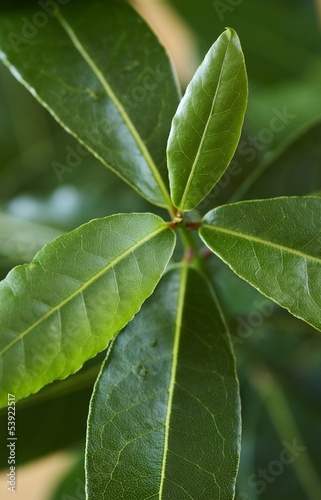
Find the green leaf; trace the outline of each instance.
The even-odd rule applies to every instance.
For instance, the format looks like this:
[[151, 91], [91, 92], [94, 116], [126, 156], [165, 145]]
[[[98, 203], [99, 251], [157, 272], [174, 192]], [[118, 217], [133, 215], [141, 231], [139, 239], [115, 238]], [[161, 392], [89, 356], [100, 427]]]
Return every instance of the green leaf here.
[[56, 379], [61, 379], [78, 370], [84, 362], [105, 348], [112, 336], [127, 324], [137, 312], [146, 298], [152, 293], [172, 254], [175, 241], [175, 233], [157, 216], [150, 214], [122, 214], [92, 221], [67, 234], [56, 239], [41, 250], [30, 264], [20, 266], [12, 270], [4, 281], [0, 283], [0, 319], [1, 325], [0, 348], [0, 370], [1, 378], [0, 401], [2, 406], [6, 404], [7, 391], [13, 394], [19, 399], [39, 390], [44, 385]]
[[228, 29], [222, 34], [209, 51], [188, 87], [174, 118], [168, 144], [168, 162], [171, 192], [174, 205], [181, 211], [190, 210], [199, 204], [217, 183], [229, 165], [237, 146], [241, 132], [247, 100], [247, 79], [244, 59], [239, 40], [237, 35], [232, 29]]
[[[127, 5], [113, 1], [94, 0], [90, 2], [78, 1], [76, 9], [74, 4], [55, 7], [56, 15], [39, 10], [39, 4], [29, 8], [16, 8], [5, 12], [0, 18], [0, 57], [19, 81], [47, 108], [66, 130], [72, 134], [98, 158], [150, 201], [161, 206], [170, 206], [170, 201], [167, 184], [166, 145], [172, 118], [179, 102], [177, 86], [168, 57], [157, 39], [137, 13]], [[39, 11], [48, 20], [42, 28], [36, 22], [40, 16]]]
[[268, 297], [287, 309], [294, 315], [304, 320], [321, 331], [321, 290], [320, 286], [321, 268], [321, 199], [316, 197], [285, 197], [276, 199], [242, 202], [223, 206], [213, 210], [206, 215], [200, 234], [204, 242], [232, 268], [234, 272], [247, 281]]
[[240, 416], [239, 394], [234, 362], [226, 326], [211, 287], [200, 273], [186, 265], [174, 267], [165, 275], [151, 298], [146, 302], [138, 315], [111, 344], [95, 388], [91, 403], [87, 441], [86, 475], [88, 500], [149, 499], [213, 499], [232, 500], [239, 458]]

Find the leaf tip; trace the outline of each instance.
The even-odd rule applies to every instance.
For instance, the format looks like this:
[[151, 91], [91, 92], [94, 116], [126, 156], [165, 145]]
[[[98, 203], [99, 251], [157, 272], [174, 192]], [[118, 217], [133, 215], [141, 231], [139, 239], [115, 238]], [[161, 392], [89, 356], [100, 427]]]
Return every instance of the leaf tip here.
[[235, 39], [238, 43], [240, 46], [240, 41], [239, 37], [237, 33], [233, 28], [229, 27], [225, 27], [225, 31], [224, 33], [228, 36], [229, 40]]

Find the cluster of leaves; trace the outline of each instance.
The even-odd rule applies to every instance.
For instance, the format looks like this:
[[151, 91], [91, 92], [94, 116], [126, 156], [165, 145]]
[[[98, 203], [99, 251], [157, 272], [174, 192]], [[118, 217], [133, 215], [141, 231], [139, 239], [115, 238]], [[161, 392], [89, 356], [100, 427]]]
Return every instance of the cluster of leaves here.
[[[77, 3], [77, 11], [69, 4], [54, 13], [43, 30], [37, 29], [36, 39], [24, 41], [16, 37], [22, 19], [34, 19], [31, 9], [12, 12], [0, 20], [0, 56], [9, 69], [80, 143], [154, 205], [168, 210], [171, 220], [167, 222], [152, 213], [119, 214], [91, 221], [46, 245], [30, 263], [14, 268], [0, 285], [0, 319], [1, 405], [6, 406], [8, 391], [19, 399], [34, 393], [50, 382], [67, 377], [109, 345], [92, 397], [87, 434], [87, 498], [233, 498], [240, 451], [240, 399], [232, 345], [222, 310], [213, 287], [219, 285], [203, 258], [191, 230], [197, 230], [201, 240], [239, 276], [296, 316], [320, 330], [320, 228], [321, 200], [316, 197], [285, 197], [229, 204], [213, 209], [200, 221], [190, 220], [188, 213], [195, 209], [213, 189], [227, 169], [238, 145], [247, 101], [247, 80], [243, 55], [237, 35], [228, 28], [212, 46], [179, 103], [179, 91], [166, 54], [149, 28], [131, 8], [122, 3], [97, 1]], [[176, 243], [175, 229], [180, 233], [184, 248], [183, 259], [169, 263]], [[143, 109], [133, 99], [133, 88], [145, 80]], [[128, 47], [136, 47], [134, 60]], [[156, 71], [157, 77], [150, 86], [150, 78]]]

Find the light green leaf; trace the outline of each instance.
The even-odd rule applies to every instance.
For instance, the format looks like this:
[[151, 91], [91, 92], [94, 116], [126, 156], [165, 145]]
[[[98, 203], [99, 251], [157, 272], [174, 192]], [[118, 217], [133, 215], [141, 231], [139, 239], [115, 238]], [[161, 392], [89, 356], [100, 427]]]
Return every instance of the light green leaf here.
[[240, 414], [238, 385], [228, 333], [213, 291], [203, 276], [193, 268], [184, 265], [175, 267], [165, 275], [156, 290], [135, 318], [111, 344], [92, 397], [87, 438], [86, 480], [88, 500], [155, 499], [232, 500], [239, 458]]
[[19, 399], [37, 391], [43, 386], [56, 379], [61, 379], [78, 370], [84, 362], [105, 348], [112, 336], [127, 324], [137, 312], [146, 298], [151, 294], [164, 271], [173, 251], [176, 234], [158, 217], [151, 214], [122, 214], [92, 221], [67, 234], [56, 239], [41, 250], [30, 264], [19, 266], [11, 271], [5, 280], [0, 283], [0, 321], [1, 325], [0, 346], [0, 403], [5, 406], [7, 392], [14, 394]]
[[321, 199], [316, 197], [285, 197], [276, 199], [242, 202], [223, 206], [213, 210], [206, 215], [200, 234], [204, 242], [218, 255], [240, 276], [268, 297], [287, 309], [294, 315], [304, 320], [321, 331]]
[[[98, 158], [150, 201], [161, 206], [171, 205], [167, 186], [166, 145], [172, 118], [179, 102], [177, 86], [168, 57], [156, 37], [133, 9], [121, 2], [95, 0], [90, 2], [78, 0], [77, 7], [72, 3], [54, 8], [56, 15], [39, 10], [38, 4], [28, 8], [16, 8], [4, 12], [0, 19], [0, 57], [19, 81], [47, 108], [66, 130], [72, 134]], [[41, 17], [47, 19], [46, 25], [40, 28], [36, 21]], [[61, 165], [61, 169], [68, 168], [68, 157], [65, 165]]]
[[233, 156], [239, 140], [247, 101], [247, 79], [244, 59], [239, 40], [237, 34], [231, 29], [227, 29], [212, 46], [188, 87], [174, 118], [168, 144], [168, 161], [171, 192], [174, 205], [181, 211], [190, 210], [199, 204], [212, 189], [219, 180], [227, 168]]

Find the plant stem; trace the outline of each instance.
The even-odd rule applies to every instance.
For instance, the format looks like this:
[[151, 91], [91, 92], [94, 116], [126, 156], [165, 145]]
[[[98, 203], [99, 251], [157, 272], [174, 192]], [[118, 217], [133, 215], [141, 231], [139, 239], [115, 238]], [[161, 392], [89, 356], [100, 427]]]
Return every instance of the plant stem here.
[[193, 262], [194, 267], [200, 271], [208, 277], [208, 273], [204, 261], [200, 255], [196, 242], [194, 238], [193, 232], [184, 225], [178, 227], [185, 251], [185, 259], [190, 262]]

